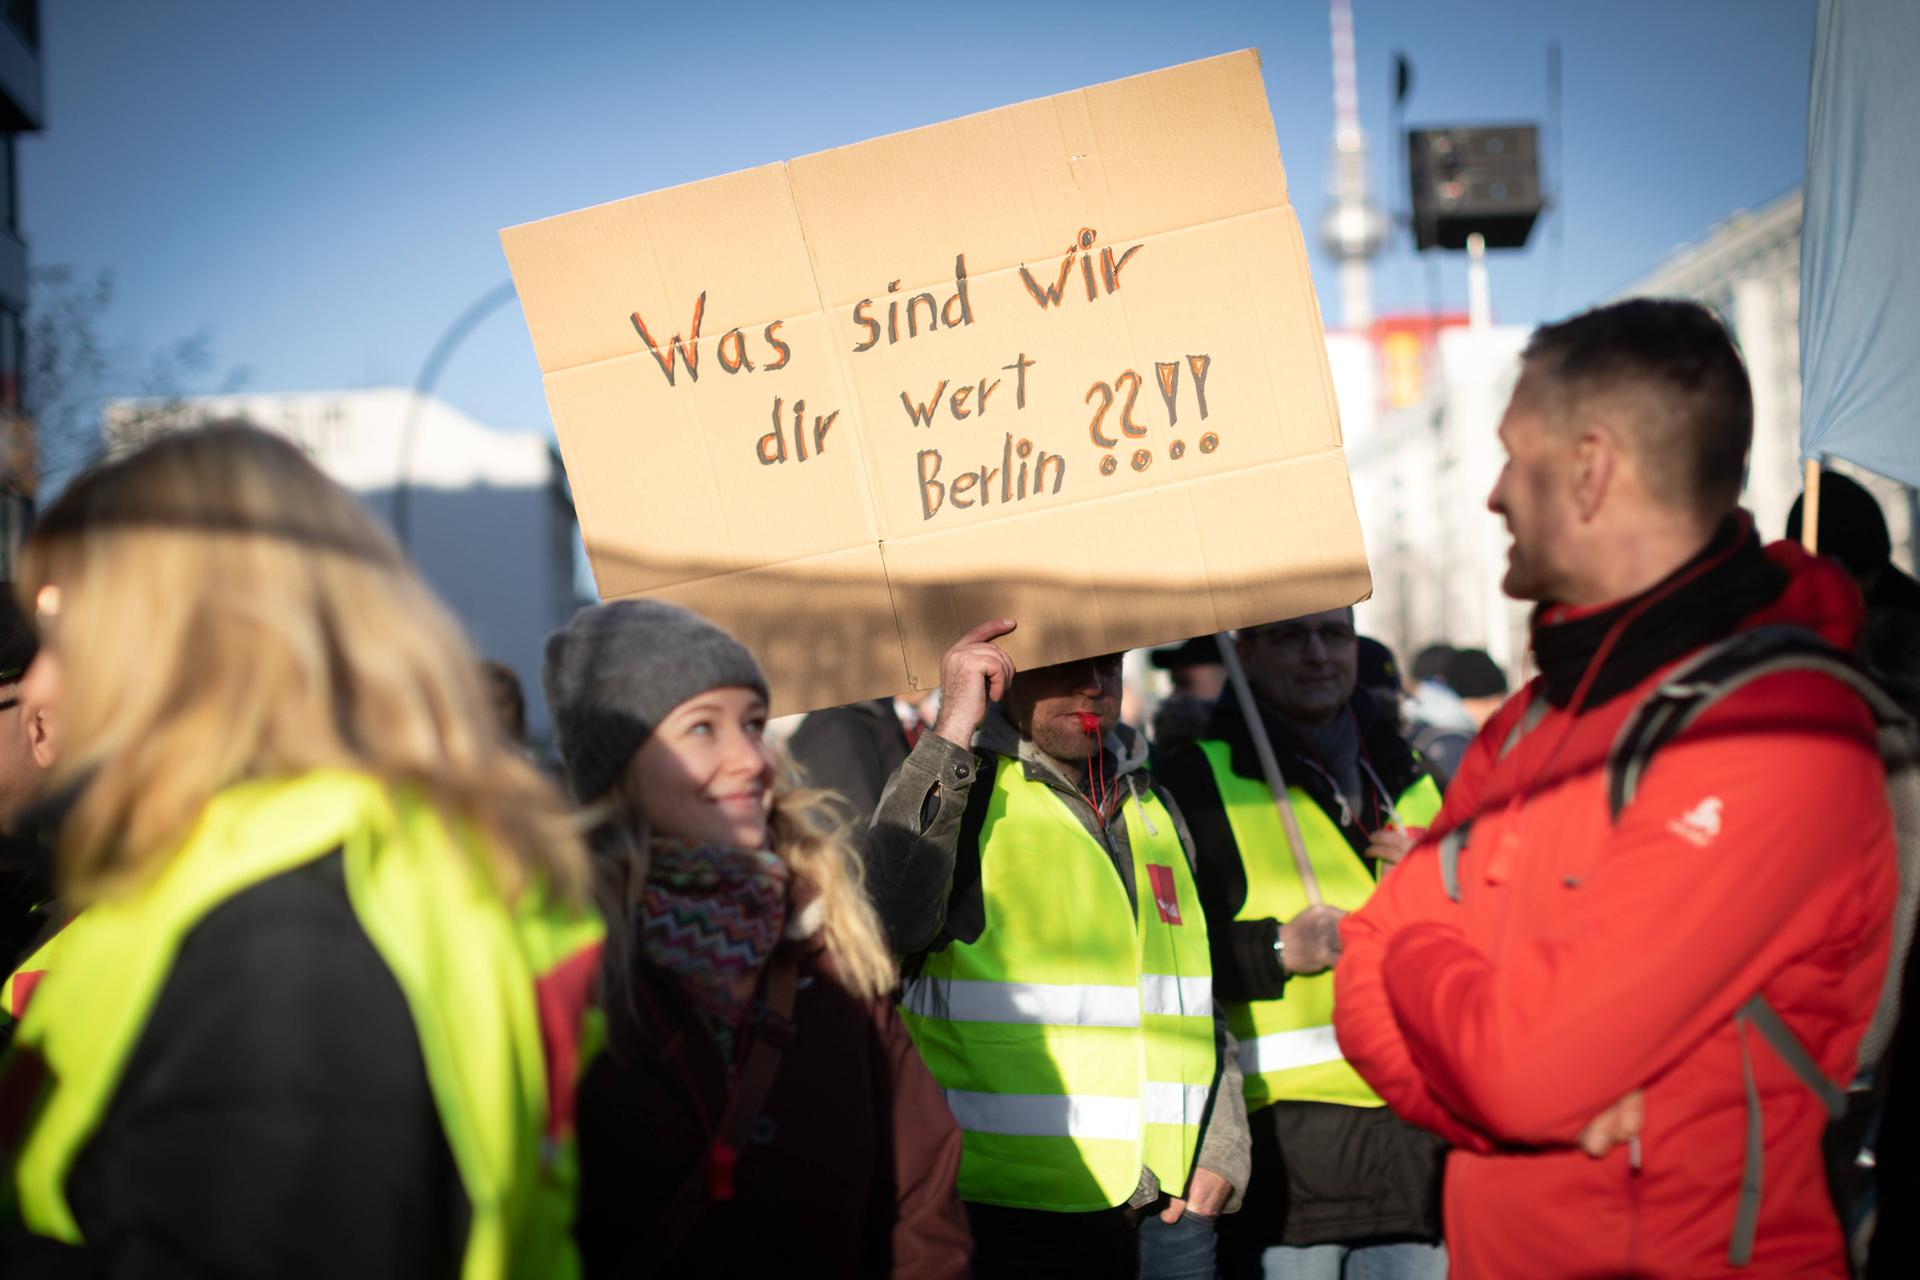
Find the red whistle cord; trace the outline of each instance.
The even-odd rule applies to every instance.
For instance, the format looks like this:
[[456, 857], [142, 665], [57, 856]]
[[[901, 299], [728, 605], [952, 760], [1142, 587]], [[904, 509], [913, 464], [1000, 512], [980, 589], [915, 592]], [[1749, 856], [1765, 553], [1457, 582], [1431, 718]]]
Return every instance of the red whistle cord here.
[[1077, 712], [1080, 725], [1087, 738], [1087, 770], [1090, 793], [1089, 798], [1098, 817], [1104, 823], [1107, 816], [1107, 807], [1111, 800], [1110, 785], [1105, 773], [1102, 748], [1101, 719], [1095, 712]]

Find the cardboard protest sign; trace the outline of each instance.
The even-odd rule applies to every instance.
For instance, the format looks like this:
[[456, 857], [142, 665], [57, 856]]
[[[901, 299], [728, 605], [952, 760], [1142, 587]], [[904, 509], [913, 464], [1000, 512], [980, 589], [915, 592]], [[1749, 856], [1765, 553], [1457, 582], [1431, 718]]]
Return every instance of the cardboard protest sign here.
[[1044, 664], [1350, 604], [1370, 586], [1345, 465], [1318, 310], [1255, 53], [1245, 51], [509, 228], [501, 236], [530, 327], [593, 569], [604, 598], [645, 595], [681, 602], [729, 627], [765, 661], [782, 712], [937, 686], [940, 654], [959, 633], [988, 616], [1014, 616], [1021, 626], [1004, 643], [1020, 665]]

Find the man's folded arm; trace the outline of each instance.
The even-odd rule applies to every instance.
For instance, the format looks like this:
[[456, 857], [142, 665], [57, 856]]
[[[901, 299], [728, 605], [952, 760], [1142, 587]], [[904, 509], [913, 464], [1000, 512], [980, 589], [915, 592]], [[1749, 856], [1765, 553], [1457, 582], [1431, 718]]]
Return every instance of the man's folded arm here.
[[[1595, 1114], [1655, 1078], [1721, 1025], [1781, 967], [1826, 936], [1835, 917], [1858, 920], [1865, 964], [1883, 965], [1894, 870], [1858, 861], [1885, 854], [1889, 817], [1872, 727], [1864, 708], [1827, 678], [1796, 672], [1759, 681], [1706, 713], [1687, 733], [1662, 749], [1631, 804], [1547, 930], [1507, 938], [1497, 967], [1444, 914], [1393, 922], [1382, 956], [1373, 960], [1416, 1073], [1432, 1096], [1471, 1127], [1506, 1142], [1569, 1143]], [[1365, 965], [1357, 977], [1354, 1033], [1372, 1054], [1378, 1003]], [[1528, 828], [1519, 814], [1522, 858], [1556, 833]], [[1468, 896], [1481, 869], [1470, 849], [1460, 871]], [[1694, 812], [1711, 813], [1712, 821], [1686, 821]]]
[[1342, 954], [1335, 968], [1335, 1025], [1342, 1054], [1402, 1120], [1429, 1130], [1460, 1148], [1491, 1150], [1490, 1140], [1456, 1116], [1429, 1090], [1399, 1028], [1386, 990], [1385, 967], [1389, 943], [1399, 930], [1419, 920], [1452, 920], [1460, 910], [1442, 891], [1432, 841], [1418, 848], [1385, 877], [1365, 906], [1341, 922]]

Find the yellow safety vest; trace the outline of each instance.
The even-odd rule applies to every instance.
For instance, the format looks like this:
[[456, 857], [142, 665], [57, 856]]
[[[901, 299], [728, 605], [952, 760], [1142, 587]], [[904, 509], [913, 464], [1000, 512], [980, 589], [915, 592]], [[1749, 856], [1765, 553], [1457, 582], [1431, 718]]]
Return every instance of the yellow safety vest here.
[[83, 1243], [64, 1188], [74, 1162], [101, 1122], [185, 937], [218, 905], [253, 886], [341, 849], [349, 901], [362, 928], [398, 982], [411, 1013], [431, 1089], [471, 1211], [462, 1280], [578, 1275], [579, 1265], [570, 1235], [575, 1167], [571, 1123], [572, 1086], [585, 1049], [543, 1035], [542, 1012], [570, 1008], [592, 980], [603, 928], [589, 912], [558, 908], [532, 891], [505, 905], [475, 839], [450, 830], [430, 804], [364, 774], [324, 769], [294, 779], [242, 783], [217, 794], [168, 864], [133, 896], [96, 903], [60, 937], [57, 961], [38, 986], [0, 1077], [45, 1078], [24, 1133], [10, 1147], [6, 1190], [27, 1230], [71, 1244]]
[[[1227, 1014], [1237, 1040], [1249, 1111], [1286, 1099], [1377, 1108], [1383, 1101], [1344, 1059], [1333, 1028], [1334, 974], [1330, 971], [1314, 976], [1289, 976], [1282, 998], [1228, 1003]], [[1210, 739], [1199, 744], [1210, 765], [1244, 870], [1248, 894], [1235, 920], [1277, 919], [1284, 924], [1310, 905], [1268, 785], [1233, 773], [1229, 744]], [[1325, 903], [1350, 911], [1363, 906], [1378, 883], [1337, 825], [1303, 788], [1288, 787], [1289, 797]], [[1430, 823], [1441, 807], [1441, 794], [1430, 778], [1422, 777], [1395, 799], [1394, 806], [1402, 821], [1419, 827]]]
[[1109, 853], [1050, 787], [1027, 779], [1020, 761], [1001, 756], [980, 838], [979, 856], [985, 927], [975, 942], [953, 943], [931, 955], [904, 995], [904, 1019], [964, 1134], [959, 1193], [967, 1201], [1065, 1212], [1100, 1210], [1125, 1203], [1136, 1190], [1144, 1165], [1172, 1195], [1185, 1190], [1217, 1067], [1207, 926], [1186, 855], [1169, 810], [1149, 792], [1123, 804], [1138, 901], [1131, 903]]

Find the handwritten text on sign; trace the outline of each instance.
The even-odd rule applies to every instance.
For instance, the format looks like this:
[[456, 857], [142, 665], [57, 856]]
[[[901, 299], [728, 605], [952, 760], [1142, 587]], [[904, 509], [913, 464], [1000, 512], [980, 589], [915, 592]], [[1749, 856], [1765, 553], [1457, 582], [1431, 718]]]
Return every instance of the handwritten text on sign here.
[[[1091, 413], [1084, 429], [1098, 453], [1097, 473], [1111, 477], [1124, 463], [1143, 473], [1156, 461], [1149, 433], [1164, 420], [1164, 455], [1175, 464], [1188, 454], [1190, 431], [1180, 430], [1182, 404], [1187, 405], [1189, 426], [1208, 419], [1207, 387], [1213, 360], [1207, 353], [1186, 353], [1152, 363], [1149, 403], [1140, 403], [1149, 383], [1134, 367], [1090, 381], [1083, 398]], [[930, 520], [944, 505], [963, 510], [1060, 494], [1067, 481], [1067, 457], [1018, 432], [1058, 429], [1021, 423], [1003, 434], [998, 466], [989, 461], [962, 469], [951, 465], [937, 435], [915, 454], [916, 481], [923, 520]], [[911, 427], [937, 432], [946, 425], [1025, 413], [1030, 380], [1046, 377], [1037, 360], [1020, 351], [1004, 366], [899, 390], [900, 409]], [[975, 324], [977, 317], [963, 252], [954, 258], [952, 290], [944, 299], [927, 290], [901, 299], [898, 279], [888, 282], [883, 296], [863, 298], [853, 307], [849, 347], [853, 355]], [[1082, 287], [1088, 306], [1119, 293], [1124, 271], [1145, 246], [1099, 246], [1097, 230], [1084, 227], [1067, 247], [1056, 268], [1037, 277], [1024, 262], [1016, 270], [1026, 303], [1045, 311], [1077, 305]], [[785, 392], [772, 395], [768, 429], [753, 445], [761, 465], [801, 464], [826, 453], [840, 411]], [[691, 383], [701, 376], [701, 333], [707, 322], [708, 292], [694, 299], [690, 323], [661, 342], [640, 310], [630, 315], [633, 328], [671, 388], [683, 372]], [[751, 338], [741, 326], [725, 330], [712, 350], [726, 377], [785, 371], [792, 363], [792, 349], [779, 335], [785, 321], [774, 320]], [[1220, 448], [1219, 433], [1201, 428], [1191, 445], [1204, 455]]]

